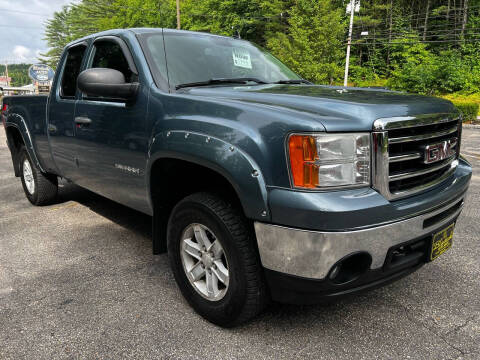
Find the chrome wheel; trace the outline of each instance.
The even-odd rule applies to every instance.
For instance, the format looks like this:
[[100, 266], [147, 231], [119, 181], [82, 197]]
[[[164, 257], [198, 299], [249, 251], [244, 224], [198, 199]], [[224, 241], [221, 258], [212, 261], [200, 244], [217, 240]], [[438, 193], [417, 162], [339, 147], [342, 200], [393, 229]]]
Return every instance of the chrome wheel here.
[[206, 299], [212, 301], [217, 301], [223, 298], [228, 290], [229, 280], [229, 274], [228, 265], [223, 247], [213, 232], [204, 225], [195, 223], [187, 226], [183, 232], [181, 241], [180, 254], [184, 271], [190, 283], [199, 294]]
[[26, 188], [29, 193], [29, 194], [33, 195], [35, 190], [35, 183], [32, 169], [30, 163], [26, 158], [23, 163], [23, 176]]

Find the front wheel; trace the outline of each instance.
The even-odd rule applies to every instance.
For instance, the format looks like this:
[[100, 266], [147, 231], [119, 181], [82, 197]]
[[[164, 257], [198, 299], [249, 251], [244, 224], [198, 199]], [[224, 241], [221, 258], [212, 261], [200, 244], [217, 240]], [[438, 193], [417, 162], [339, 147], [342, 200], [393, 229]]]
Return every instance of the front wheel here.
[[168, 224], [168, 253], [171, 266], [177, 283], [183, 295], [196, 312], [211, 322], [220, 326], [231, 327], [246, 321], [257, 315], [265, 306], [267, 295], [259, 258], [254, 245], [254, 238], [245, 218], [237, 209], [213, 194], [205, 193], [197, 193], [185, 198], [174, 208]]
[[25, 147], [22, 147], [20, 150], [18, 167], [19, 166], [22, 184], [26, 197], [32, 204], [37, 206], [49, 204], [56, 198], [58, 190], [58, 179], [56, 176], [48, 174], [44, 174], [33, 164]]

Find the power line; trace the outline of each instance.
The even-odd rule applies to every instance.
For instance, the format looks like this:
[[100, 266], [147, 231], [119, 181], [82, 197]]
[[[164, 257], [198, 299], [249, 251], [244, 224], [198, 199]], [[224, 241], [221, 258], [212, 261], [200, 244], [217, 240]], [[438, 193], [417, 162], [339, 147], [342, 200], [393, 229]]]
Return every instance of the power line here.
[[[420, 20], [424, 20], [426, 15], [431, 14], [428, 19], [439, 18], [447, 18], [446, 12], [444, 15], [434, 15], [434, 11], [430, 11], [427, 13], [428, 12], [417, 13], [409, 15], [401, 15], [403, 20], [404, 19], [409, 19], [413, 21]], [[480, 5], [469, 7], [468, 6], [468, 11], [474, 10], [476, 9], [480, 9]], [[463, 11], [465, 9], [461, 8], [451, 8], [450, 10], [451, 14], [457, 10]], [[368, 14], [362, 15], [362, 11], [360, 11], [358, 21], [363, 16], [368, 16]], [[452, 18], [452, 15], [449, 15], [449, 18]]]
[[[414, 37], [418, 35], [408, 31], [403, 32], [396, 30], [391, 32], [387, 31], [369, 32], [368, 36], [374, 35], [379, 37], [388, 35], [395, 36]], [[461, 34], [455, 34], [456, 31], [460, 32], [462, 29], [441, 29], [439, 30], [430, 30], [426, 32], [427, 35], [432, 36], [443, 36], [450, 35], [450, 33], [457, 35]], [[468, 32], [476, 31], [480, 30], [479, 26], [474, 28], [469, 28], [465, 29], [465, 34], [468, 34]]]
[[421, 40], [409, 42], [402, 42], [394, 41], [390, 42], [386, 41], [367, 42], [361, 43], [363, 42], [357, 42], [353, 45], [384, 45], [388, 46], [395, 45], [406, 45], [422, 43], [455, 43], [472, 42], [477, 43], [475, 42], [480, 42], [480, 37], [478, 38], [472, 39], [440, 40], [427, 40], [425, 41]]
[[[455, 24], [459, 25], [459, 22], [456, 22], [451, 20], [445, 20], [441, 23], [438, 23], [428, 24], [427, 27], [430, 28], [440, 27], [448, 25], [455, 25]], [[367, 24], [363, 21], [361, 25], [354, 26], [354, 28], [364, 28], [381, 27], [382, 25], [386, 25], [385, 23]], [[406, 22], [403, 26], [406, 27], [418, 29], [422, 29], [426, 26], [422, 25], [414, 26], [413, 27], [411, 23]], [[399, 26], [398, 24], [395, 26]]]
[[[392, 38], [417, 38], [419, 35], [411, 35], [403, 33], [393, 33], [389, 34], [383, 34], [385, 35], [377, 34], [370, 34], [365, 36], [359, 35], [355, 36], [355, 40], [362, 39], [369, 39], [367, 38], [377, 39], [388, 38], [390, 34]], [[435, 34], [429, 33], [424, 37], [429, 38], [447, 38], [454, 37], [456, 38], [461, 36], [461, 33], [445, 33]], [[466, 37], [477, 35], [475, 31], [479, 31], [480, 28], [476, 28], [464, 33], [463, 36]]]
[[[457, 31], [460, 32], [463, 30], [460, 28], [455, 28], [453, 23], [450, 28], [448, 24], [443, 24], [436, 26], [429, 26], [426, 32], [428, 33], [439, 32], [447, 32], [451, 31], [453, 32]], [[356, 27], [356, 32], [362, 31], [368, 31], [377, 34], [389, 34], [391, 30], [387, 29], [367, 28], [369, 27], [360, 28]], [[423, 27], [403, 27], [404, 33], [415, 32], [424, 32]], [[393, 29], [392, 28], [392, 32], [399, 33], [402, 29], [402, 28], [397, 27]], [[466, 26], [465, 31], [475, 29], [475, 27], [470, 27]]]
[[[416, 14], [408, 15], [401, 15], [402, 20], [410, 23], [417, 22], [418, 25], [417, 28], [424, 28], [424, 25], [418, 23], [419, 20], [425, 20], [426, 13], [419, 14], [421, 15]], [[429, 22], [435, 22], [443, 20], [448, 22], [455, 23], [455, 18], [452, 14], [447, 17], [446, 15], [433, 15], [433, 12], [431, 12], [432, 15], [428, 17]], [[378, 27], [387, 25], [386, 19], [381, 19], [381, 21], [374, 25], [365, 25], [368, 27], [378, 26]], [[366, 22], [362, 18], [362, 16], [370, 16], [365, 13], [364, 15], [360, 14], [357, 18], [357, 22], [361, 23], [362, 28]], [[472, 12], [472, 9], [480, 9], [480, 4], [479, 6], [469, 7], [468, 10], [471, 16]], [[458, 23], [462, 21], [462, 19], [458, 19]], [[358, 28], [360, 26], [354, 26], [354, 28]], [[428, 25], [429, 28], [433, 25]], [[452, 10], [449, 11], [453, 12]]]

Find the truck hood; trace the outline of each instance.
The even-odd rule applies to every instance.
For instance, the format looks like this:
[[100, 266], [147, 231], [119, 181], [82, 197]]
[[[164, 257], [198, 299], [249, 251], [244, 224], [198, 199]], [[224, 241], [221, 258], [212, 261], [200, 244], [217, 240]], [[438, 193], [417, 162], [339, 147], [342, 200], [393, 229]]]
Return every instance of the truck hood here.
[[268, 84], [266, 85], [227, 87], [223, 86], [191, 88], [185, 92], [191, 95], [202, 96], [237, 102], [242, 102], [249, 105], [267, 107], [272, 111], [285, 111], [297, 113], [293, 116], [313, 118], [321, 123], [327, 131], [368, 131], [372, 129], [374, 121], [380, 118], [413, 116], [423, 114], [446, 113], [453, 113], [457, 111], [451, 102], [443, 99], [370, 88], [349, 88], [313, 85], [288, 85]]

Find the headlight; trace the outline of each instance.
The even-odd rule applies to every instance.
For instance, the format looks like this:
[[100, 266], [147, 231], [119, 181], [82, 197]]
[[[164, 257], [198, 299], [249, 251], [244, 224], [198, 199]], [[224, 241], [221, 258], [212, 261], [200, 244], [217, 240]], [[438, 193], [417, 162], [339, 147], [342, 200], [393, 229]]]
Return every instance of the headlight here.
[[370, 133], [350, 133], [344, 134], [302, 135], [298, 134], [289, 135], [288, 142], [291, 176], [294, 187], [315, 189], [320, 188], [363, 186], [370, 185]]

